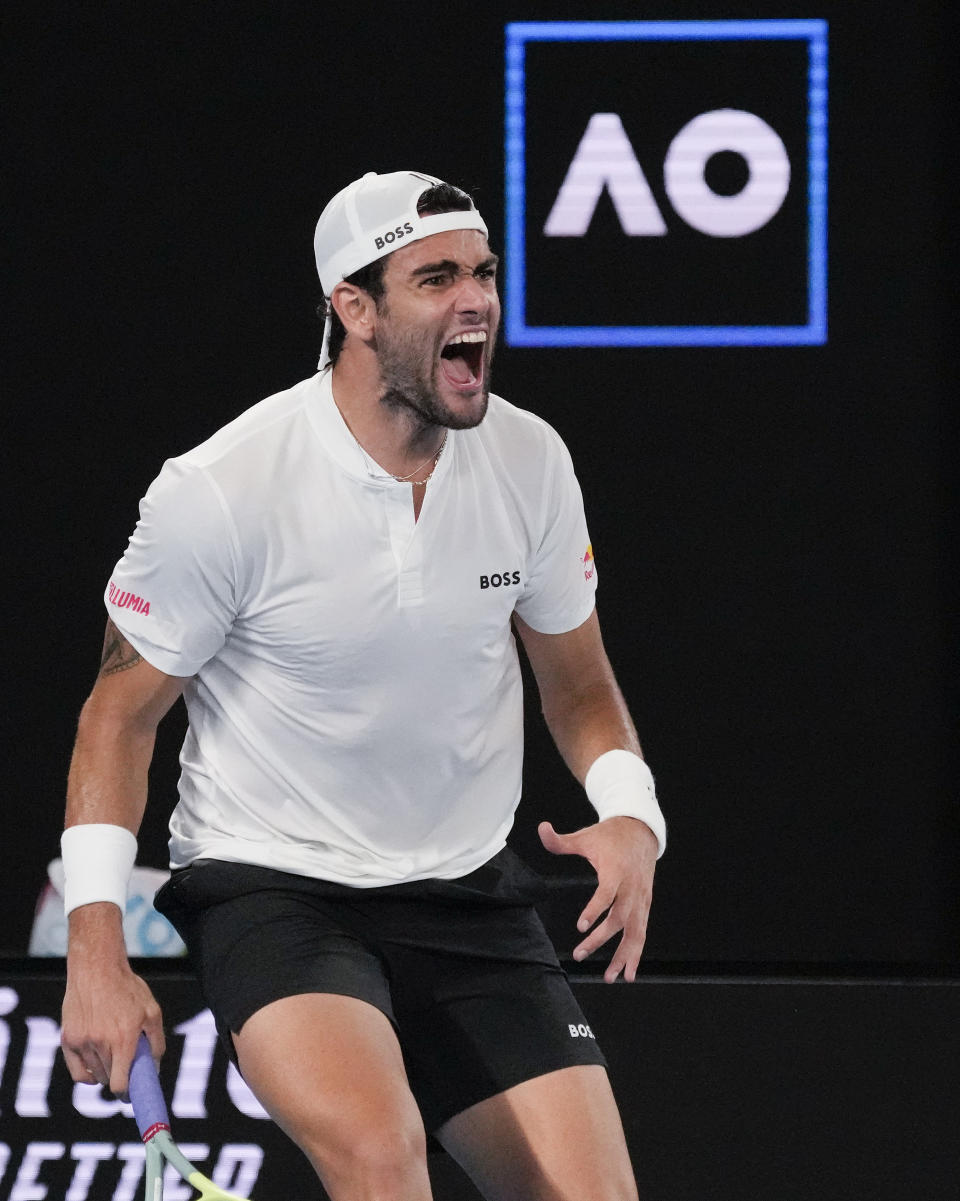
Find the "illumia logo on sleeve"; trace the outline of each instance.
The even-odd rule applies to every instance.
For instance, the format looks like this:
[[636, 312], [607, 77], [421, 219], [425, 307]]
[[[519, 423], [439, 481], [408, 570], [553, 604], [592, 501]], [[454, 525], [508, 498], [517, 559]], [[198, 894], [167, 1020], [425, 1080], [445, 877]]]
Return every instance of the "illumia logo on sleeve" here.
[[756, 20], [748, 21], [568, 22], [513, 23], [506, 30], [506, 253], [505, 333], [508, 343], [519, 346], [767, 345], [821, 344], [826, 341], [826, 207], [827, 23], [820, 20]]

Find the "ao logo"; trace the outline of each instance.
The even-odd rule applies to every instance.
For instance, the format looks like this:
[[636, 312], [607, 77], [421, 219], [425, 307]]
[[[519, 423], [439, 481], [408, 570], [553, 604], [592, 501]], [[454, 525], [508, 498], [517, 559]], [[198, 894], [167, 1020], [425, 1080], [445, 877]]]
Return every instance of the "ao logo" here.
[[[711, 237], [730, 238], [746, 236], [767, 224], [779, 212], [790, 186], [790, 163], [785, 145], [776, 131], [754, 113], [733, 109], [722, 109], [700, 114], [683, 126], [670, 143], [663, 166], [664, 189], [676, 213], [692, 228]], [[624, 232], [630, 236], [664, 236], [668, 229], [618, 114], [596, 112], [590, 119], [543, 229], [549, 237], [581, 237], [586, 233], [603, 189], [607, 189]], [[747, 163], [747, 184], [738, 192], [729, 196], [715, 192], [706, 180], [706, 165], [715, 154], [733, 151]]]
[[519, 22], [508, 24], [505, 55], [506, 278], [503, 309], [506, 342], [517, 347], [787, 346], [824, 344], [827, 334], [827, 22], [820, 20], [768, 20]]

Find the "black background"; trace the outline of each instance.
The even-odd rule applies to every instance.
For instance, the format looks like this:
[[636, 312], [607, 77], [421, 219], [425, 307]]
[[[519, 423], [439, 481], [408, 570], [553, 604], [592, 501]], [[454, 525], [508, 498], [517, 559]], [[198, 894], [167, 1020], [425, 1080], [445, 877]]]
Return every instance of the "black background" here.
[[[953, 582], [955, 333], [950, 311], [957, 234], [946, 191], [954, 113], [948, 31], [938, 5], [822, 3], [815, 11], [712, 3], [590, 5], [590, 19], [825, 17], [830, 23], [830, 342], [818, 348], [499, 350], [495, 390], [552, 421], [571, 447], [585, 495], [600, 579], [599, 608], [609, 650], [634, 713], [670, 824], [671, 848], [661, 865], [647, 954], [651, 962], [958, 963], [958, 904]], [[7, 650], [4, 687], [2, 951], [22, 955], [46, 863], [56, 852], [75, 716], [95, 676], [105, 616], [99, 596], [135, 522], [137, 501], [165, 458], [189, 448], [250, 404], [312, 373], [319, 346], [311, 231], [325, 199], [364, 170], [421, 169], [474, 189], [495, 249], [503, 248], [503, 26], [506, 20], [584, 18], [583, 4], [426, 4], [393, 8], [297, 3], [54, 3], [5, 14], [6, 163], [3, 497]], [[568, 829], [590, 813], [542, 731], [531, 696], [527, 786], [514, 841], [538, 865], [563, 876], [578, 868], [539, 851], [533, 828], [543, 814]], [[177, 715], [161, 734], [141, 860], [159, 865], [176, 776]], [[558, 163], [583, 130], [556, 129]], [[608, 288], [628, 290], [634, 281], [607, 277]]]

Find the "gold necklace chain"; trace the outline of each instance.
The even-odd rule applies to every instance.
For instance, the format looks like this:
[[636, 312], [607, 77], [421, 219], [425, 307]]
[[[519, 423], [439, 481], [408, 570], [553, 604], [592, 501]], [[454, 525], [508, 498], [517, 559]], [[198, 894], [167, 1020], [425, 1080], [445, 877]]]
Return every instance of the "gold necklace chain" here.
[[434, 473], [447, 441], [448, 431], [447, 431], [437, 452], [422, 463], [413, 471], [404, 476], [397, 476], [390, 473], [397, 482], [407, 482], [432, 459], [434, 462], [434, 467], [424, 481], [414, 481], [414, 487], [418, 484], [424, 484], [431, 478]]
[[447, 439], [447, 435], [445, 434], [443, 442], [435, 456], [433, 469], [429, 473], [422, 481], [413, 481], [411, 486], [415, 487], [419, 486], [424, 487], [433, 477], [437, 468], [441, 456], [445, 447]]
[[[426, 478], [421, 481], [412, 481], [412, 486], [425, 486], [434, 475], [441, 456], [446, 445], [449, 431], [446, 431], [442, 442], [437, 452], [425, 460], [411, 472], [403, 476], [398, 476], [388, 472], [384, 473], [397, 482], [404, 482], [411, 481], [414, 476], [433, 459], [434, 467]], [[369, 464], [377, 465], [370, 457], [352, 431], [350, 431], [368, 466], [368, 473], [376, 479], [376, 473], [369, 471]]]

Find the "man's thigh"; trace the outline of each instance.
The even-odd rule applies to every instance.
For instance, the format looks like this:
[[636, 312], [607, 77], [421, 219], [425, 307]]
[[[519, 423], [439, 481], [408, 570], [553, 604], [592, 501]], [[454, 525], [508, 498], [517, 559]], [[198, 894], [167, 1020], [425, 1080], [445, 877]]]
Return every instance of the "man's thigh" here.
[[382, 958], [350, 925], [343, 903], [311, 893], [311, 882], [261, 868], [207, 860], [175, 874], [158, 896], [157, 906], [174, 922], [186, 943], [205, 1001], [213, 1014], [224, 1049], [235, 1058], [233, 1037], [254, 1014], [282, 998], [308, 994], [337, 994], [368, 1002], [393, 1021], [393, 1012]]
[[436, 1138], [469, 1175], [488, 1201], [637, 1201], [637, 1191], [619, 1114], [605, 1069], [597, 1064], [566, 1068], [531, 1079], [478, 1103], [449, 1120], [436, 1133]]
[[605, 1065], [605, 1060], [535, 910], [518, 908], [471, 914], [451, 907], [449, 942], [436, 949], [442, 930], [430, 930], [434, 945], [428, 951], [419, 947], [385, 948], [391, 972], [391, 995], [411, 1087], [419, 1103], [428, 1132], [434, 1132], [456, 1114], [528, 1080], [571, 1066]]
[[426, 1163], [426, 1138], [419, 1112], [408, 1086], [401, 1052], [392, 1024], [380, 1010], [365, 1001], [342, 995], [307, 994], [282, 998], [257, 1011], [232, 1035], [240, 1071], [266, 1111], [309, 1157], [332, 1199], [396, 1198], [400, 1201], [427, 1201], [430, 1195]]

